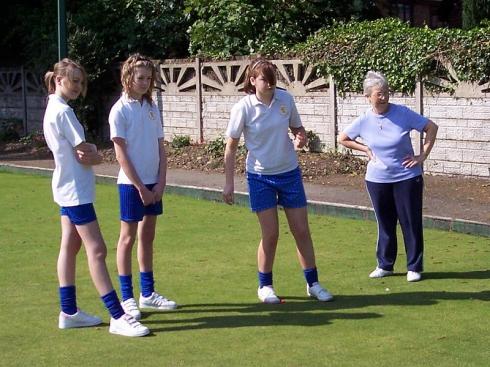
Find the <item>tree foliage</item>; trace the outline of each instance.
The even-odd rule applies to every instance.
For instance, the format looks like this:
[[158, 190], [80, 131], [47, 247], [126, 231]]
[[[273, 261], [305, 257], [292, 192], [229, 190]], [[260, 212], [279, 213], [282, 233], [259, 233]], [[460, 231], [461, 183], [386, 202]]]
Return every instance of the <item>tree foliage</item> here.
[[37, 65], [39, 69], [44, 70], [49, 63], [57, 58], [57, 21], [56, 2], [44, 0], [35, 1], [21, 0], [14, 2], [5, 2], [2, 6], [3, 11], [0, 31], [2, 35], [0, 39], [0, 46], [2, 50], [2, 57], [0, 60], [0, 65], [5, 66], [15, 66], [24, 65], [32, 68]]
[[369, 16], [375, 7], [373, 1], [319, 0], [313, 1], [303, 0], [185, 0], [186, 12], [194, 21], [189, 29], [190, 41], [190, 54], [216, 58], [221, 58], [236, 55], [246, 55], [259, 52], [263, 54], [271, 55], [285, 52], [298, 42], [304, 41], [306, 37], [321, 27], [330, 24], [335, 19], [343, 20]]
[[[81, 62], [89, 73], [89, 94], [85, 100], [77, 103], [77, 112], [92, 134], [97, 135], [106, 118], [108, 99], [120, 85], [113, 66], [132, 53], [140, 52], [156, 59], [186, 57], [190, 54], [213, 58], [226, 58], [236, 55], [261, 54], [271, 57], [294, 56], [316, 65], [322, 75], [334, 75], [341, 90], [359, 90], [366, 71], [372, 68], [384, 72], [395, 90], [410, 93], [417, 77], [437, 77], [452, 81], [483, 81], [490, 75], [490, 43], [489, 0], [464, 0], [463, 5], [468, 30], [413, 28], [398, 20], [384, 19], [369, 22], [364, 20], [380, 17], [372, 0], [144, 0], [72, 0], [67, 2], [68, 50], [69, 56]], [[20, 0], [6, 3], [0, 48], [11, 51], [0, 62], [4, 65], [11, 65], [15, 62], [45, 72], [57, 59], [57, 15], [56, 0]]]
[[[119, 89], [119, 82], [114, 72], [114, 65], [128, 57], [130, 53], [139, 52], [156, 59], [187, 56], [188, 40], [186, 32], [189, 22], [183, 12], [183, 0], [73, 0], [66, 3], [67, 16], [68, 56], [78, 61], [85, 66], [89, 75], [89, 92], [86, 99], [76, 103], [77, 113], [93, 135], [98, 135], [101, 122], [106, 120], [104, 103], [114, 90]], [[27, 66], [44, 72], [58, 60], [57, 45], [57, 10], [56, 1], [48, 0], [40, 0], [33, 2], [23, 1], [17, 10], [22, 14], [18, 31], [19, 42], [23, 45], [21, 54], [18, 58]]]
[[470, 29], [479, 26], [482, 20], [490, 19], [490, 0], [462, 0], [462, 13], [463, 29]]
[[406, 93], [413, 92], [416, 78], [442, 78], [448, 81], [483, 81], [490, 76], [490, 26], [465, 31], [458, 29], [445, 29], [413, 28], [397, 19], [382, 19], [374, 21], [337, 23], [332, 27], [321, 29], [305, 42], [295, 47], [294, 55], [309, 63], [317, 65], [321, 74], [334, 76], [341, 91], [361, 91], [363, 78], [368, 70], [382, 71], [388, 78], [391, 86], [394, 90]]

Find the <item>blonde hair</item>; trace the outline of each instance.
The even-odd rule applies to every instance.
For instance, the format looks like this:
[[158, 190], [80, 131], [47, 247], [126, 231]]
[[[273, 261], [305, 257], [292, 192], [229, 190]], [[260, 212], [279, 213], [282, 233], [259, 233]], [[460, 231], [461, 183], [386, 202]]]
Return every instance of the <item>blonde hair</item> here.
[[269, 61], [263, 58], [259, 58], [254, 60], [249, 64], [245, 81], [244, 82], [244, 91], [248, 94], [255, 94], [256, 90], [254, 85], [251, 84], [250, 79], [252, 77], [256, 78], [261, 75], [262, 75], [267, 82], [272, 85], [276, 85], [277, 81], [276, 66]]
[[149, 69], [152, 73], [150, 85], [147, 92], [141, 97], [151, 104], [153, 103], [152, 97], [152, 93], [155, 81], [157, 76], [156, 69], [152, 60], [149, 58], [138, 53], [137, 53], [130, 56], [124, 63], [122, 67], [121, 74], [121, 81], [124, 92], [129, 95], [132, 88], [133, 80], [135, 73], [136, 67], [144, 67]]
[[363, 85], [364, 95], [368, 97], [371, 95], [371, 91], [373, 87], [379, 87], [383, 89], [385, 88], [387, 89], [390, 87], [386, 78], [382, 73], [373, 71], [368, 71], [364, 80]]
[[81, 95], [85, 98], [87, 91], [87, 74], [84, 68], [78, 63], [68, 58], [65, 58], [54, 64], [53, 71], [49, 71], [45, 74], [44, 81], [49, 94], [55, 93], [56, 89], [56, 80], [55, 80], [57, 76], [66, 77], [71, 81], [73, 81], [74, 76], [74, 70], [76, 69], [80, 70], [83, 78]]

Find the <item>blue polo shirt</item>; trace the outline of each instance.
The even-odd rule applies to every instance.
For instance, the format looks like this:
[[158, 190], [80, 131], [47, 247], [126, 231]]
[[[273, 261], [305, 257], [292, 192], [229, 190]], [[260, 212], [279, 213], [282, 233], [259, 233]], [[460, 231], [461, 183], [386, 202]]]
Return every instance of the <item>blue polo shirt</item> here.
[[422, 168], [420, 165], [410, 168], [403, 167], [402, 163], [407, 156], [413, 156], [414, 152], [410, 137], [410, 131], [415, 130], [422, 132], [428, 122], [427, 118], [411, 110], [405, 106], [390, 103], [388, 111], [385, 114], [379, 115], [373, 112], [371, 107], [362, 115], [357, 118], [343, 131], [349, 138], [353, 140], [359, 137], [370, 148], [373, 153], [375, 158], [368, 163], [365, 179], [370, 182], [383, 183], [387, 183], [396, 182], [412, 178], [422, 174]]

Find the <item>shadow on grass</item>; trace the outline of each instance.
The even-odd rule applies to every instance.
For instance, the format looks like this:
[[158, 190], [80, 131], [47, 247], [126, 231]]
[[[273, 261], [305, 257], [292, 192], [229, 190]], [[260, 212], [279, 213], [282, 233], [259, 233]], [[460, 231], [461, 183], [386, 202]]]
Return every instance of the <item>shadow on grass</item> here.
[[481, 271], [458, 272], [423, 272], [423, 279], [490, 279], [490, 270], [479, 270]]
[[[490, 279], [490, 270], [480, 270], [476, 271], [454, 272], [423, 272], [423, 280], [436, 279]], [[395, 272], [389, 277], [406, 277], [406, 272]]]
[[[287, 326], [317, 326], [330, 324], [333, 319], [343, 319], [354, 320], [378, 318], [382, 316], [376, 313], [314, 313], [283, 311], [277, 311], [267, 314], [259, 314], [212, 316], [207, 316], [177, 320], [160, 320], [156, 321], [146, 320], [141, 321], [146, 325], [150, 327], [152, 332], [158, 332], [179, 331], [203, 329], [235, 328], [242, 327]], [[157, 328], [150, 325], [156, 325], [169, 324], [169, 326]], [[219, 312], [232, 312], [222, 308]], [[184, 325], [174, 325], [176, 324], [186, 324]]]
[[[383, 317], [383, 313], [368, 312], [358, 313], [334, 312], [351, 309], [358, 309], [373, 306], [428, 306], [437, 304], [442, 300], [469, 300], [490, 301], [490, 291], [474, 292], [426, 292], [391, 293], [372, 295], [338, 295], [333, 302], [326, 303], [314, 301], [304, 297], [285, 297], [285, 303], [272, 305], [259, 303], [216, 303], [183, 305], [171, 313], [188, 314], [214, 313], [218, 315], [182, 319], [162, 320], [150, 320], [146, 317], [159, 312], [143, 312], [143, 323], [151, 327], [152, 332], [167, 331], [177, 331], [203, 329], [267, 326], [310, 326], [329, 325], [334, 319], [357, 320], [379, 318]], [[168, 325], [169, 326], [156, 328], [150, 325]], [[232, 312], [236, 315], [225, 315]]]

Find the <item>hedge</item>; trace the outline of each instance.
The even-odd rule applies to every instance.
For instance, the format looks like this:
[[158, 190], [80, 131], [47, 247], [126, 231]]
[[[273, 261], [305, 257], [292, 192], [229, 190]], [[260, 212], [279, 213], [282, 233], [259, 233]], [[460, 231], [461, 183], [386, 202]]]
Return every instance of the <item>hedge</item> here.
[[[426, 80], [442, 79], [449, 83], [449, 92], [452, 84], [463, 81], [481, 83], [488, 82], [490, 74], [490, 22], [483, 23], [480, 27], [468, 30], [440, 28], [436, 29], [422, 28], [414, 28], [397, 19], [387, 18], [373, 21], [336, 23], [332, 27], [321, 29], [308, 38], [306, 42], [296, 45], [290, 54], [318, 67], [318, 71], [322, 76], [333, 75], [340, 90], [362, 91], [362, 82], [367, 70], [381, 71], [386, 75], [393, 90], [404, 93], [413, 93], [415, 86], [414, 81], [419, 78]], [[441, 89], [432, 84], [427, 86], [434, 89]]]

